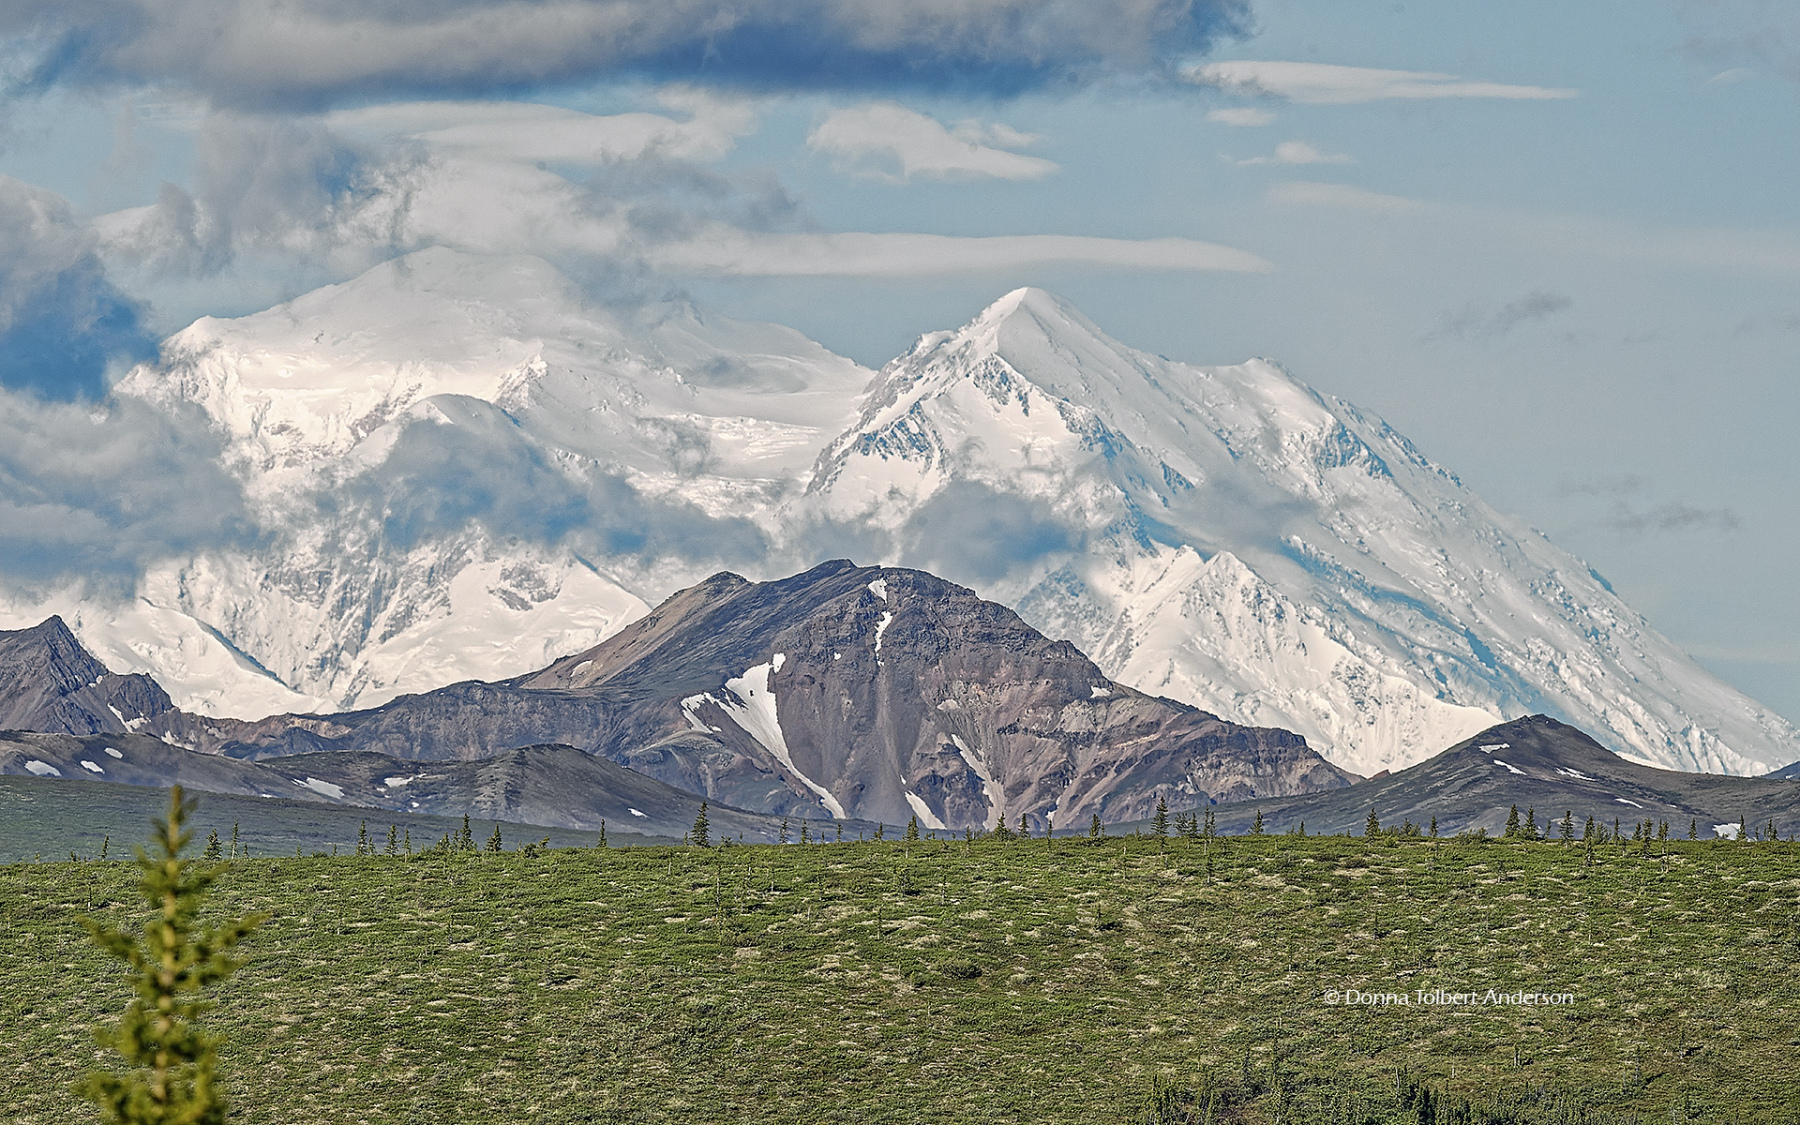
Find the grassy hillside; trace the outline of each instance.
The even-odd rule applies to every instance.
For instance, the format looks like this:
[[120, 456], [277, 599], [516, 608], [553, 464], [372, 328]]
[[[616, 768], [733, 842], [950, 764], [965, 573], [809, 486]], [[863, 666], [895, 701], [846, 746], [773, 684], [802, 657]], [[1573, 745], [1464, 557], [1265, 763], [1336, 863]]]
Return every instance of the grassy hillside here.
[[[261, 1122], [1264, 1122], [1795, 1122], [1799, 1073], [1800, 850], [1788, 844], [1682, 844], [1585, 849], [1540, 843], [1257, 837], [1207, 841], [1134, 839], [561, 851], [404, 859], [258, 859], [233, 863], [216, 891], [217, 912], [272, 911], [211, 1018], [230, 1038], [224, 1075], [242, 1120]], [[129, 864], [63, 863], [0, 867], [0, 1023], [14, 1044], [0, 1068], [0, 1099], [19, 1123], [90, 1121], [66, 1090], [95, 1057], [88, 1025], [124, 1006], [115, 970], [89, 947], [76, 917], [135, 914]], [[1423, 989], [1481, 993], [1573, 993], [1568, 1005], [1346, 1005], [1344, 991], [1415, 996]]]

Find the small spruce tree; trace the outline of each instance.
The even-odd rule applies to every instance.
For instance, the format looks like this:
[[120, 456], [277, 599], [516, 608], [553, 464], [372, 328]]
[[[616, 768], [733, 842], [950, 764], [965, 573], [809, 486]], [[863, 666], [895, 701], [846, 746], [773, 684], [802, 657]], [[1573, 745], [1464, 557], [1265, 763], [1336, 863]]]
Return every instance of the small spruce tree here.
[[1521, 825], [1518, 810], [1515, 803], [1510, 810], [1503, 834], [1504, 838], [1515, 838], [1519, 836], [1521, 831]]
[[195, 1022], [211, 1006], [199, 993], [230, 975], [239, 965], [230, 952], [267, 918], [256, 914], [204, 929], [197, 918], [220, 869], [199, 869], [179, 855], [192, 837], [185, 825], [195, 806], [178, 785], [171, 790], [169, 814], [155, 819], [151, 851], [136, 849], [137, 863], [144, 873], [138, 889], [154, 912], [137, 937], [87, 917], [83, 919], [97, 945], [129, 966], [134, 997], [117, 1025], [95, 1029], [96, 1040], [122, 1055], [126, 1073], [93, 1072], [75, 1086], [76, 1092], [99, 1107], [103, 1119], [111, 1125], [224, 1125], [227, 1105], [216, 1080], [217, 1052], [223, 1042]]
[[1264, 820], [1262, 812], [1259, 808], [1255, 814], [1252, 826], [1252, 834], [1259, 836], [1264, 834]]
[[485, 849], [488, 853], [497, 853], [501, 852], [503, 848], [503, 844], [500, 826], [496, 823], [492, 834], [487, 841]]
[[1434, 815], [1430, 818], [1429, 833], [1430, 837], [1435, 839], [1439, 837], [1439, 829], [1436, 816]]
[[605, 849], [608, 847], [607, 836], [607, 829], [606, 820], [602, 818], [599, 828], [599, 834], [596, 847], [600, 849]]
[[1102, 824], [1098, 813], [1092, 814], [1089, 829], [1089, 839], [1099, 839], [1102, 835]]
[[779, 843], [784, 845], [788, 843], [789, 839], [790, 824], [788, 816], [784, 816], [781, 823], [779, 833]]
[[240, 857], [240, 832], [238, 822], [234, 822], [230, 848], [230, 857], [234, 859]]
[[710, 837], [708, 811], [708, 803], [703, 800], [700, 806], [689, 835], [693, 845], [704, 848], [710, 846]]
[[1538, 827], [1535, 818], [1535, 806], [1528, 808], [1526, 821], [1523, 834], [1527, 840], [1537, 840], [1539, 836]]
[[387, 837], [386, 854], [390, 856], [396, 856], [399, 852], [399, 839], [397, 826], [390, 824], [390, 830]]
[[1697, 818], [1691, 818], [1688, 835], [1688, 840], [1698, 840], [1697, 825]]
[[799, 843], [803, 845], [810, 843], [808, 825], [803, 818], [800, 830]]
[[1030, 834], [1026, 813], [1021, 812], [1019, 816], [1018, 837], [1021, 839], [1030, 839]]
[[461, 829], [455, 844], [455, 849], [461, 851], [473, 851], [474, 847], [469, 815], [465, 813]]
[[1005, 842], [1011, 839], [1012, 833], [1008, 827], [1002, 810], [997, 810], [995, 826], [992, 832], [994, 839]]
[[1160, 793], [1152, 823], [1152, 834], [1159, 839], [1167, 838], [1169, 823], [1167, 803], [1165, 798]]
[[410, 825], [403, 834], [403, 843], [404, 853], [408, 856], [413, 855], [410, 840]]
[[918, 841], [920, 837], [920, 832], [918, 822], [918, 818], [915, 812], [910, 820], [905, 835], [905, 841], [909, 843]]
[[1574, 836], [1574, 826], [1571, 810], [1565, 810], [1565, 816], [1560, 823], [1559, 832], [1560, 840], [1566, 846], [1572, 843]]
[[1365, 823], [1365, 838], [1373, 838], [1380, 835], [1381, 829], [1379, 820], [1374, 807], [1371, 807]]
[[209, 861], [216, 861], [220, 859], [222, 854], [222, 845], [215, 828], [209, 832], [207, 843], [204, 853], [204, 858]]
[[1747, 815], [1741, 814], [1736, 838], [1738, 842], [1743, 843], [1749, 842], [1750, 836], [1747, 824]]

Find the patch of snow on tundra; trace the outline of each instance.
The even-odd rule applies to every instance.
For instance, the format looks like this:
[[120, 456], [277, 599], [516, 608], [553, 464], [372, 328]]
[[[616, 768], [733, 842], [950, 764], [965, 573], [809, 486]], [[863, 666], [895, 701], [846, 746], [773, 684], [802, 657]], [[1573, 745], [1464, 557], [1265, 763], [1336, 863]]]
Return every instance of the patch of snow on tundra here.
[[116, 759], [123, 760], [124, 756], [121, 751], [109, 746], [103, 748], [106, 754]]
[[103, 768], [97, 764], [89, 760], [84, 759], [79, 762], [82, 767], [93, 773], [102, 774], [105, 772]]
[[1623, 803], [1641, 809], [1645, 807], [1638, 803], [1624, 798], [1615, 797], [1615, 801], [1618, 803]]
[[639, 810], [633, 807], [628, 807], [628, 811], [631, 815], [642, 818], [646, 817], [646, 814]]
[[894, 616], [891, 610], [883, 613], [876, 627], [874, 643], [874, 653], [879, 657], [884, 632], [891, 624]]
[[61, 772], [57, 768], [39, 760], [33, 759], [26, 762], [26, 768], [30, 773], [39, 776], [62, 777]]
[[1111, 688], [1100, 686], [1091, 686], [1091, 692], [1090, 699], [1097, 700], [1110, 698], [1113, 693]]
[[775, 653], [769, 663], [752, 666], [742, 676], [728, 680], [725, 686], [728, 694], [741, 702], [734, 703], [729, 699], [715, 700], [719, 707], [809, 789], [819, 796], [822, 804], [838, 818], [847, 818], [843, 806], [828, 789], [812, 780], [795, 765], [778, 720], [776, 696], [769, 684], [770, 675], [779, 670], [785, 660], [785, 654]]
[[1524, 776], [1524, 771], [1498, 758], [1493, 758], [1493, 764], [1503, 766], [1514, 774]]
[[304, 781], [296, 781], [297, 785], [334, 800], [342, 800], [345, 792], [341, 786], [308, 776]]
[[868, 589], [885, 602], [888, 597], [888, 593], [885, 579], [877, 579], [868, 583]]

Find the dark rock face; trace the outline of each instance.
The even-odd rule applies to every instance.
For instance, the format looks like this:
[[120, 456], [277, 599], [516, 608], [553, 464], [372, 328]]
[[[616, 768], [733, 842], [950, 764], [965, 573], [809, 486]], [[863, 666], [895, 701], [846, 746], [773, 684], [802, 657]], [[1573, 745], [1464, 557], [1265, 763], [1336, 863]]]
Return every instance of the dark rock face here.
[[319, 750], [356, 750], [421, 761], [486, 760], [524, 744], [564, 742], [676, 787], [726, 804], [770, 813], [903, 823], [916, 813], [923, 827], [990, 827], [999, 815], [1041, 831], [1048, 819], [1067, 827], [1097, 814], [1108, 823], [1147, 815], [1162, 795], [1174, 806], [1344, 787], [1353, 780], [1286, 731], [1236, 726], [1193, 708], [1112, 684], [1075, 646], [1043, 637], [1006, 608], [923, 572], [836, 561], [784, 580], [758, 584], [724, 573], [677, 594], [607, 642], [534, 673], [501, 683], [466, 683], [396, 700], [381, 708], [329, 716], [280, 716], [253, 723], [173, 717], [159, 729], [182, 742], [243, 759]]
[[1303, 821], [1309, 833], [1361, 833], [1372, 808], [1383, 826], [1398, 826], [1409, 820], [1423, 828], [1435, 817], [1441, 834], [1480, 829], [1497, 836], [1515, 804], [1523, 819], [1534, 808], [1539, 832], [1553, 837], [1565, 813], [1572, 815], [1578, 837], [1590, 816], [1610, 830], [1615, 819], [1628, 828], [1639, 821], [1669, 822], [1672, 835], [1685, 839], [1692, 821], [1701, 839], [1711, 839], [1744, 821], [1753, 831], [1773, 820], [1782, 836], [1800, 830], [1800, 783], [1773, 775], [1756, 779], [1655, 769], [1619, 757], [1576, 728], [1539, 714], [1497, 725], [1411, 768], [1343, 790], [1292, 797], [1272, 797], [1214, 809], [1220, 832], [1247, 832], [1258, 810], [1263, 814], [1266, 832], [1285, 832]]
[[160, 686], [148, 675], [115, 675], [83, 648], [60, 617], [53, 616], [33, 628], [0, 632], [0, 730], [28, 730], [79, 735], [126, 732], [145, 721], [172, 711], [174, 705]]

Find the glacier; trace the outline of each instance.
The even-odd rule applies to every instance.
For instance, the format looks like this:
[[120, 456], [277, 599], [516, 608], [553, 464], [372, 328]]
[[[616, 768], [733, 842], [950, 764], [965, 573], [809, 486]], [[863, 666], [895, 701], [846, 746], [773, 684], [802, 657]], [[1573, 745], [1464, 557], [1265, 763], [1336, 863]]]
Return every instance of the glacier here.
[[[1016, 608], [1035, 627], [1078, 644], [1115, 680], [1245, 723], [1293, 729], [1335, 763], [1362, 774], [1408, 766], [1501, 720], [1543, 711], [1582, 728], [1627, 757], [1670, 768], [1754, 775], [1800, 757], [1800, 734], [1786, 721], [1704, 671], [1623, 602], [1581, 561], [1488, 504], [1377, 417], [1313, 389], [1270, 360], [1203, 368], [1143, 353], [1111, 339], [1068, 303], [1039, 289], [1015, 290], [959, 329], [932, 333], [875, 373], [786, 328], [711, 317], [678, 300], [601, 306], [543, 260], [427, 249], [250, 317], [198, 320], [115, 386], [113, 394], [204, 409], [265, 531], [265, 542], [153, 564], [125, 603], [80, 588], [0, 598], [0, 628], [60, 612], [86, 646], [114, 670], [151, 672], [181, 706], [209, 715], [360, 708], [458, 680], [512, 676], [598, 643], [673, 591], [727, 566], [754, 579], [784, 574], [848, 549], [860, 562], [935, 567]], [[996, 551], [971, 557], [987, 518]]]

